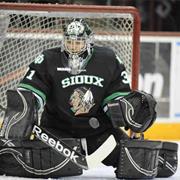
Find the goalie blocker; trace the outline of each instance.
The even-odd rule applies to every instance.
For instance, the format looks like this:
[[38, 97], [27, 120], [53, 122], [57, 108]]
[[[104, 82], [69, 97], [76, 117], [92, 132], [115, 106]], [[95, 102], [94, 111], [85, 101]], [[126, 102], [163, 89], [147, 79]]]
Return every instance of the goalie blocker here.
[[5, 112], [5, 116], [3, 121], [1, 130], [0, 134], [3, 138], [8, 139], [22, 140], [29, 139], [32, 131], [33, 125], [37, 120], [36, 100], [34, 95], [30, 91], [8, 90], [6, 94], [7, 96], [7, 108]]

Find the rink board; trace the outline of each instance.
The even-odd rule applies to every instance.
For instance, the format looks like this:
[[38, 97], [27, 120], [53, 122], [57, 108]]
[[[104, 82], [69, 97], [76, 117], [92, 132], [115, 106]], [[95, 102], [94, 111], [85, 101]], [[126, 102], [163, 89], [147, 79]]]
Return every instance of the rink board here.
[[148, 129], [145, 133], [145, 138], [149, 139], [162, 140], [160, 139], [165, 140], [175, 140], [179, 141], [180, 139], [180, 123], [175, 122], [169, 123], [160, 123], [156, 122], [158, 123], [153, 124], [151, 128]]

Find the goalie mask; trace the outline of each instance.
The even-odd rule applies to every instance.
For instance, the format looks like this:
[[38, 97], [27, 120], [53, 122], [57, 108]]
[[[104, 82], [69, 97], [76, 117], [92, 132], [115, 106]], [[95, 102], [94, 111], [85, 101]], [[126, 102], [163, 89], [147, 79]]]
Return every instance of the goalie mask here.
[[72, 74], [78, 74], [83, 71], [87, 63], [87, 62], [91, 56], [92, 52], [92, 34], [93, 34], [90, 28], [84, 20], [80, 19], [75, 19], [69, 24], [68, 24], [64, 31], [64, 35], [62, 45], [62, 51], [64, 51], [67, 53], [68, 57], [68, 61], [66, 64], [67, 68], [69, 68], [69, 72]]

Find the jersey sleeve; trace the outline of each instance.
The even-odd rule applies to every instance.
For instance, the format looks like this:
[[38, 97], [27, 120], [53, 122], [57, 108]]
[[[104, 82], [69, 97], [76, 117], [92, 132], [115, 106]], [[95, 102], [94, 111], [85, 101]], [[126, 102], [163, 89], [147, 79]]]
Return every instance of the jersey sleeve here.
[[121, 63], [117, 57], [116, 58], [115, 69], [113, 75], [113, 77], [110, 84], [107, 89], [104, 100], [103, 101], [102, 106], [105, 107], [107, 103], [114, 99], [117, 99], [124, 96], [128, 95], [131, 91], [129, 79], [128, 74], [126, 71], [125, 66]]
[[50, 88], [49, 79], [49, 75], [47, 67], [48, 67], [46, 59], [45, 53], [43, 53], [41, 54], [35, 58], [34, 62], [30, 64], [28, 69], [27, 72], [22, 80], [19, 85], [18, 88], [21, 88], [32, 91], [40, 102], [44, 102], [42, 103], [45, 104], [47, 95], [49, 94]]

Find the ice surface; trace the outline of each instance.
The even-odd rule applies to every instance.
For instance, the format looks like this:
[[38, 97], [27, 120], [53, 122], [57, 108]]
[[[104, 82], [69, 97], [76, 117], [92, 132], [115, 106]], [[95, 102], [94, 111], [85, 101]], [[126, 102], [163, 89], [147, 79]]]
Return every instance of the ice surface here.
[[[116, 180], [114, 173], [114, 169], [111, 167], [107, 167], [103, 165], [102, 165], [98, 167], [99, 168], [88, 170], [83, 172], [83, 175], [79, 176], [69, 177], [57, 178], [60, 180]], [[180, 164], [179, 165], [176, 174], [171, 177], [167, 178], [156, 178], [156, 180], [162, 180], [166, 179], [171, 180], [180, 180]], [[0, 180], [36, 180], [32, 178], [26, 178], [14, 177], [0, 176]], [[180, 149], [179, 147], [178, 156], [179, 158], [180, 156]], [[180, 142], [178, 142], [179, 146], [180, 148]], [[52, 180], [50, 177], [48, 180]], [[39, 179], [37, 180], [41, 180], [43, 179]], [[180, 160], [178, 161], [180, 162]]]

